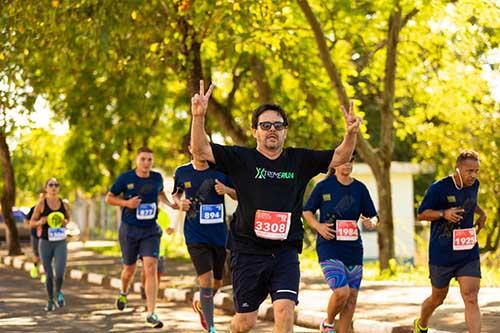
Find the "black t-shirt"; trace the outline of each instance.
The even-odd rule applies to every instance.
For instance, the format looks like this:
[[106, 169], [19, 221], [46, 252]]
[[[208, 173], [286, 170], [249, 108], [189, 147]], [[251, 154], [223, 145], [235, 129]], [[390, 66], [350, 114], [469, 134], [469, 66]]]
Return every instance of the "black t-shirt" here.
[[[334, 150], [326, 150], [322, 151], [296, 148], [285, 148], [280, 156], [274, 160], [270, 160], [255, 149], [236, 146], [226, 146], [211, 144], [217, 167], [232, 179], [238, 198], [238, 205], [235, 215], [232, 220], [228, 240], [228, 248], [236, 252], [254, 254], [271, 254], [284, 247], [294, 247], [301, 253], [303, 236], [303, 227], [301, 219], [304, 193], [307, 185], [311, 178], [322, 172], [326, 172], [333, 156]], [[254, 223], [257, 210], [291, 213], [290, 228], [285, 240], [272, 240], [258, 237], [254, 229]]]

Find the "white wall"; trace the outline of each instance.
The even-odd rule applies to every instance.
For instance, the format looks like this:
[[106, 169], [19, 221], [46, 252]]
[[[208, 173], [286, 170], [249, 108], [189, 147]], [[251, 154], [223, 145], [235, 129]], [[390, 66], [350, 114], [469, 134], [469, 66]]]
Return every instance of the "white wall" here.
[[[391, 169], [391, 183], [394, 224], [395, 248], [396, 257], [404, 259], [413, 259], [415, 251], [414, 234], [414, 218], [413, 200], [414, 196], [412, 175], [420, 171], [418, 166], [408, 163], [396, 162], [392, 162]], [[375, 179], [368, 165], [361, 163], [354, 165], [353, 177], [361, 181], [366, 185], [375, 204], [378, 210], [378, 197]], [[364, 259], [378, 259], [378, 244], [376, 232], [366, 232], [363, 234], [364, 252]]]

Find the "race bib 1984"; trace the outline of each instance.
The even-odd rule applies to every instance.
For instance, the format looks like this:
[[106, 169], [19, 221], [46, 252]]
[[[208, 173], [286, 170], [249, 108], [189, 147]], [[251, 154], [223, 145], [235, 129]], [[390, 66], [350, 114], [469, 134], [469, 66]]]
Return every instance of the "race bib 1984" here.
[[358, 234], [358, 230], [356, 221], [352, 220], [337, 220], [336, 223], [336, 239], [340, 241], [352, 241], [357, 240], [359, 236]]

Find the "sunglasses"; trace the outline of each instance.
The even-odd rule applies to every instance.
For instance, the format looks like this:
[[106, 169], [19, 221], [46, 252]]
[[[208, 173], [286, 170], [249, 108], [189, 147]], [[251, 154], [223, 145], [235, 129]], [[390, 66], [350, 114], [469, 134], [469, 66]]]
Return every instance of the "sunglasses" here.
[[283, 121], [279, 121], [273, 122], [265, 121], [263, 122], [259, 122], [258, 125], [262, 130], [267, 131], [269, 131], [274, 125], [275, 130], [280, 131], [286, 128], [287, 127], [285, 123]]
[[48, 183], [47, 186], [50, 187], [56, 187], [56, 188], [60, 186], [60, 184], [56, 183]]

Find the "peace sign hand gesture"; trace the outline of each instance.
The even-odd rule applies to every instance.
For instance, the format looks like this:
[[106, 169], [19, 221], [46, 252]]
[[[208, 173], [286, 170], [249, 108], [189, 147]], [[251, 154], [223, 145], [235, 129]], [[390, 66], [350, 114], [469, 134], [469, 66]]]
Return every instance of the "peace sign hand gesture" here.
[[205, 116], [205, 115], [207, 111], [208, 103], [213, 90], [216, 87], [212, 84], [210, 84], [210, 86], [207, 92], [205, 94], [204, 85], [204, 81], [200, 79], [200, 88], [199, 93], [197, 93], [192, 97], [191, 101], [191, 105], [192, 115], [195, 116]]
[[355, 115], [354, 112], [354, 108], [353, 103], [354, 102], [350, 101], [349, 110], [347, 112], [343, 105], [341, 105], [341, 109], [343, 113], [346, 125], [347, 133], [350, 134], [356, 134], [359, 130], [359, 128], [361, 123], [361, 119], [360, 117]]

